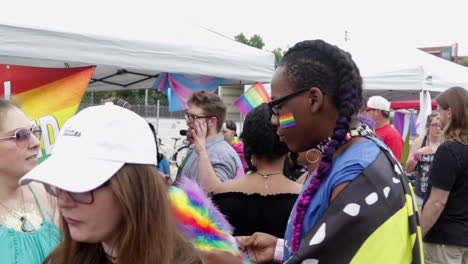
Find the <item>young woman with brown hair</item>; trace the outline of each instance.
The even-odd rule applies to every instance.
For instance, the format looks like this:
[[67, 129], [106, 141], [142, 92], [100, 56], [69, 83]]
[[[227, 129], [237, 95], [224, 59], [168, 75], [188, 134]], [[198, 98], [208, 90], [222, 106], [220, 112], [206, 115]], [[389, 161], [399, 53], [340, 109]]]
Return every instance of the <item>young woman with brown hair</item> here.
[[437, 150], [429, 172], [428, 187], [421, 214], [421, 228], [424, 235], [426, 263], [468, 263], [468, 208], [466, 204], [468, 197], [468, 91], [461, 87], [452, 87], [440, 94], [436, 99], [438, 106], [439, 118], [443, 129], [444, 141]]
[[147, 264], [151, 263], [176, 264], [202, 263], [200, 254], [182, 236], [176, 226], [168, 197], [167, 186], [156, 168], [156, 147], [152, 133], [145, 120], [130, 110], [110, 104], [84, 109], [65, 123], [56, 141], [52, 155], [35, 169], [19, 180], [23, 184], [33, 181], [43, 182], [48, 192], [57, 197], [61, 218], [61, 226], [63, 234], [63, 241], [44, 262], [48, 264], [67, 264], [130, 263]]

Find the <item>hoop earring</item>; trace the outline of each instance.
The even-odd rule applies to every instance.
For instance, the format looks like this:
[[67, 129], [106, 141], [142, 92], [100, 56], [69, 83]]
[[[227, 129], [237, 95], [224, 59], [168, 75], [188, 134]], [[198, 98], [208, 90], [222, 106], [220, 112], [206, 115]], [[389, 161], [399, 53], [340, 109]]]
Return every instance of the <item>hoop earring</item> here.
[[[311, 149], [306, 152], [306, 160], [311, 164], [313, 164], [319, 161], [321, 153], [318, 149], [314, 148], [315, 149]], [[318, 157], [313, 161], [310, 160], [308, 156], [311, 151], [313, 151], [318, 154]]]

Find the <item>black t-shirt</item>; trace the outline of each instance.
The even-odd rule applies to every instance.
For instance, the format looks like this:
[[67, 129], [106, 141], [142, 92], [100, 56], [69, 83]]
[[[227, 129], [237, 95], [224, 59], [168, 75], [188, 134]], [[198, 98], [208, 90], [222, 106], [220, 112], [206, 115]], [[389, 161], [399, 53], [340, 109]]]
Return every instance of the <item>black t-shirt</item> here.
[[255, 232], [264, 232], [275, 236], [279, 238], [283, 238], [289, 217], [291, 211], [299, 194], [286, 193], [267, 195], [260, 195], [259, 193], [249, 194], [238, 192], [228, 192], [226, 193], [213, 194], [212, 198], [213, 202], [218, 206], [221, 212], [226, 216], [228, 221], [234, 228], [233, 236], [240, 236], [251, 235]]
[[439, 146], [437, 151], [429, 173], [429, 186], [427, 191], [425, 204], [430, 194], [433, 186], [450, 192], [446, 206], [439, 218], [431, 229], [424, 238], [425, 242], [453, 245], [468, 246], [468, 146], [455, 141], [446, 141]]

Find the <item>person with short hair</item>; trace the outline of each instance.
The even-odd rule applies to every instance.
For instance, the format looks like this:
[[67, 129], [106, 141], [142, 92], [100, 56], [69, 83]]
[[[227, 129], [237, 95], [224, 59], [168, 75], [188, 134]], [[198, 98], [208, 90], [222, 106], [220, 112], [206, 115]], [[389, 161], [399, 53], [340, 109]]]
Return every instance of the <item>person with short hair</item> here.
[[232, 146], [239, 156], [240, 159], [243, 165], [244, 170], [248, 168], [248, 164], [245, 160], [244, 150], [244, 146], [243, 142], [238, 139], [237, 136], [237, 127], [235, 122], [231, 120], [226, 120], [226, 121], [223, 126], [221, 131], [223, 135], [225, 140]]
[[187, 102], [188, 108], [185, 115], [187, 124], [194, 143], [190, 146], [190, 150], [178, 170], [175, 185], [180, 181], [181, 177], [187, 177], [197, 182], [207, 192], [212, 192], [220, 182], [245, 175], [241, 161], [234, 149], [225, 141], [221, 131], [226, 115], [226, 106], [218, 95], [202, 90], [193, 93]]
[[402, 154], [404, 143], [401, 134], [391, 125], [389, 120], [390, 114], [390, 102], [381, 96], [373, 96], [368, 99], [367, 104], [367, 108], [365, 116], [370, 119], [375, 121], [375, 132], [380, 139], [391, 149], [398, 161], [401, 161]]
[[422, 210], [420, 222], [424, 238], [425, 259], [427, 264], [444, 263], [450, 264], [459, 263], [468, 263], [468, 209], [467, 205], [468, 197], [468, 91], [461, 87], [452, 87], [440, 94], [436, 99], [440, 122], [443, 128], [444, 141], [437, 150], [429, 172], [429, 184]]

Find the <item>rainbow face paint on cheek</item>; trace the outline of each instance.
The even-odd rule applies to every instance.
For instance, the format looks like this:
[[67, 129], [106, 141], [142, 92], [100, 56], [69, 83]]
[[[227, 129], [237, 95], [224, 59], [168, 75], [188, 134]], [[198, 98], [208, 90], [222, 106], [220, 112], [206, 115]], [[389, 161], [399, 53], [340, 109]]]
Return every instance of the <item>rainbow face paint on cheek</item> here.
[[279, 120], [280, 128], [289, 128], [295, 126], [296, 126], [296, 122], [292, 113], [288, 113], [286, 114], [282, 114], [279, 116]]

